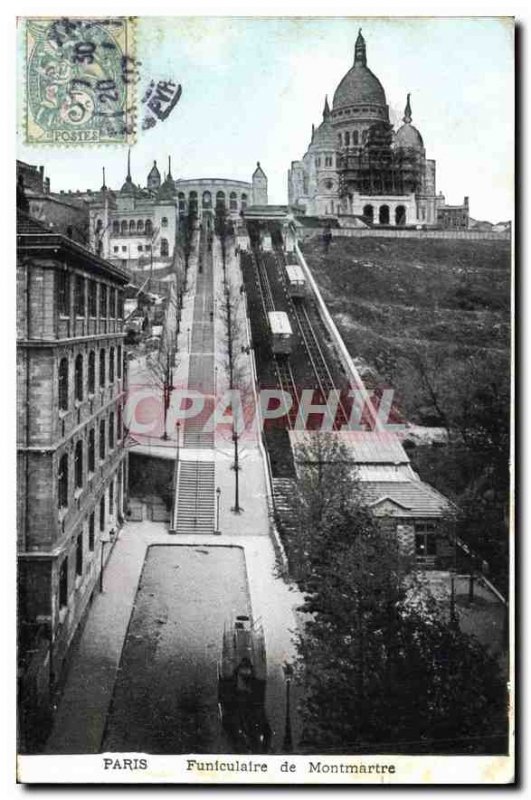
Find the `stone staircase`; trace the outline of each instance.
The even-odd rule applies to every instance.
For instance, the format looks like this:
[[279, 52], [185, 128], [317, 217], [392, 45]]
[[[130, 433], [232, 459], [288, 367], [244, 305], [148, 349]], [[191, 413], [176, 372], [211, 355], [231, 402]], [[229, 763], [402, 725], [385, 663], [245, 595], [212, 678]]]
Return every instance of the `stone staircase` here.
[[205, 432], [203, 428], [212, 415], [214, 408], [214, 397], [206, 397], [203, 409], [200, 414], [185, 420], [184, 425], [183, 440], [182, 444], [184, 448], [197, 449], [210, 449], [214, 448], [214, 432]]
[[274, 511], [277, 523], [281, 531], [289, 535], [298, 533], [298, 523], [296, 513], [291, 505], [290, 498], [293, 497], [296, 483], [295, 479], [282, 477], [272, 478], [273, 500]]
[[212, 534], [214, 530], [215, 504], [215, 467], [213, 462], [191, 461], [181, 461], [179, 465], [178, 478], [178, 487], [175, 519], [172, 524], [177, 534]]

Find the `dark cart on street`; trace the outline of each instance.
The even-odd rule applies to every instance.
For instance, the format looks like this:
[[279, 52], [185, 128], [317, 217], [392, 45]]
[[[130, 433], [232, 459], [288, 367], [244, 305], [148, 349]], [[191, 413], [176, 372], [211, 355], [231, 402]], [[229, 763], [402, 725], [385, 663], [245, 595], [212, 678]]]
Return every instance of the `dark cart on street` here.
[[261, 753], [268, 752], [271, 736], [271, 730], [265, 713], [266, 669], [266, 655], [264, 634], [261, 626], [253, 625], [252, 619], [246, 615], [238, 615], [232, 624], [225, 626], [223, 637], [222, 657], [218, 665], [218, 704], [221, 722], [236, 752]]

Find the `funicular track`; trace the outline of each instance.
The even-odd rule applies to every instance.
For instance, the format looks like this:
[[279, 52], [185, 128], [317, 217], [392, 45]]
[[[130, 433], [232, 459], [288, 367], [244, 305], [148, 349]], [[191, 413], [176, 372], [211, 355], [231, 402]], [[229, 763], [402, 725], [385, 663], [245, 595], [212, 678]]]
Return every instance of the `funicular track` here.
[[[328, 360], [319, 341], [319, 337], [310, 318], [306, 300], [290, 298], [290, 309], [297, 323], [302, 340], [310, 361], [317, 383], [316, 387], [320, 393], [322, 401], [325, 403], [331, 392], [335, 391], [340, 399], [340, 390], [336, 384]], [[275, 259], [279, 278], [287, 288], [287, 281], [285, 268], [286, 258], [283, 250], [275, 248]], [[349, 416], [343, 402], [339, 399], [334, 425], [334, 429], [339, 429], [348, 423]]]
[[[293, 429], [296, 420], [298, 401], [298, 394], [290, 362], [288, 356], [274, 355], [275, 369], [277, 376], [279, 388], [286, 393], [292, 398], [292, 404], [289, 413], [287, 417], [289, 428]], [[274, 298], [268, 274], [261, 253], [255, 250], [253, 252], [253, 259], [256, 270], [257, 281], [265, 317], [267, 318], [268, 313], [276, 310]]]

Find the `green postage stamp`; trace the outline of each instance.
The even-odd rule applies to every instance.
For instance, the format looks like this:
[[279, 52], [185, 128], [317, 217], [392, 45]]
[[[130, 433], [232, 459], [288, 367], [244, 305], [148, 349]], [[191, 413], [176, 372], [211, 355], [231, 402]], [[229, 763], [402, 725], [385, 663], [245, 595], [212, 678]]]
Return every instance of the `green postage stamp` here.
[[26, 63], [25, 75], [24, 126], [25, 142], [30, 145], [47, 144], [59, 145], [116, 144], [133, 143], [135, 134], [135, 87], [137, 79], [137, 69], [134, 50], [134, 19], [129, 17], [89, 18], [49, 18], [26, 19], [25, 26]]

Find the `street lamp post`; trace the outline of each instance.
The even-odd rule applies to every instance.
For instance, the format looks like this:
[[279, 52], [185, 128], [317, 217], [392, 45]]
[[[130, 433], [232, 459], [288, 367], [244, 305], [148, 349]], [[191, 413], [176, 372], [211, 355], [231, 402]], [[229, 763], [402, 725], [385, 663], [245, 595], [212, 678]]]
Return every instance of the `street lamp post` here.
[[293, 668], [291, 664], [285, 662], [283, 668], [286, 686], [286, 705], [285, 726], [285, 730], [283, 744], [283, 751], [290, 754], [293, 750], [293, 746], [291, 724], [290, 693], [291, 683], [293, 676]]
[[239, 463], [239, 452], [238, 445], [239, 437], [236, 428], [234, 428], [232, 437], [234, 445], [234, 463], [232, 467], [235, 473], [235, 497], [234, 506], [231, 510], [237, 514], [241, 513], [244, 509], [240, 506], [239, 499], [239, 472], [240, 468]]
[[[168, 439], [167, 428], [167, 417], [171, 396], [171, 392], [173, 388], [173, 377], [170, 362], [170, 353], [168, 350], [166, 360], [166, 365], [164, 377], [163, 388], [164, 423], [164, 428], [162, 436], [163, 441]], [[171, 349], [171, 340], [169, 346]]]
[[218, 486], [216, 490], [216, 527], [215, 534], [221, 534], [220, 525], [220, 508], [221, 488]]

